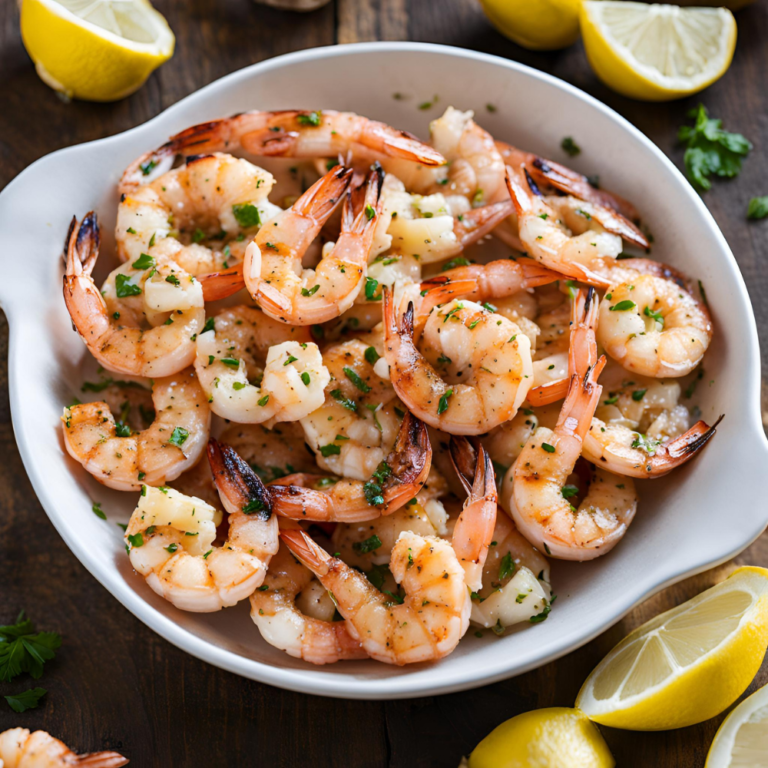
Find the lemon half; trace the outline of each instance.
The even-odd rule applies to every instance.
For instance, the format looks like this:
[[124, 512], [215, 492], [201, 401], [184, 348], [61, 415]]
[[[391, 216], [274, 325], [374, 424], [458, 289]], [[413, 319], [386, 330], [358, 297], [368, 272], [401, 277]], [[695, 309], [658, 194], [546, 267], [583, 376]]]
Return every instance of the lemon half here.
[[579, 710], [566, 708], [546, 708], [521, 714], [501, 724], [479, 743], [469, 757], [468, 768], [613, 768], [615, 762], [602, 736], [594, 724]]
[[608, 726], [632, 730], [660, 730], [684, 727], [706, 720], [722, 712], [744, 692], [759, 669], [768, 643], [768, 568], [744, 567], [734, 572], [729, 578], [685, 603], [660, 615], [637, 629], [614, 648], [589, 676], [578, 695], [576, 703], [592, 720]]
[[768, 768], [768, 686], [764, 686], [739, 704], [722, 723], [716, 735], [708, 755], [705, 768]]
[[23, 0], [21, 7], [21, 30], [23, 42], [41, 78], [46, 84], [70, 97], [95, 101], [110, 101], [122, 98], [137, 90], [154, 70], [172, 56], [175, 42], [174, 36], [164, 17], [145, 0]]
[[596, 75], [612, 89], [628, 97], [651, 101], [671, 100], [698, 92], [720, 78], [730, 66], [736, 44], [737, 30], [733, 14], [725, 8], [685, 8], [669, 5], [607, 0], [585, 0], [581, 10], [581, 29], [587, 57]]
[[579, 37], [579, 10], [582, 0], [479, 0], [487, 17], [502, 34], [523, 47], [534, 50], [556, 50], [572, 45]]

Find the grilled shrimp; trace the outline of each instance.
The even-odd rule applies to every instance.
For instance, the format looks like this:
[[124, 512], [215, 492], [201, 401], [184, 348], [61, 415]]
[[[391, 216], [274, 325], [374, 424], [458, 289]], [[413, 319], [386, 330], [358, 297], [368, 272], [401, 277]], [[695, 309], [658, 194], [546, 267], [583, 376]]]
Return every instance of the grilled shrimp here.
[[155, 416], [150, 428], [136, 433], [125, 423], [117, 424], [107, 404], [101, 401], [65, 407], [62, 418], [64, 442], [68, 453], [102, 484], [118, 490], [139, 490], [143, 484], [160, 485], [176, 478], [183, 472], [196, 464], [203, 452], [210, 434], [210, 413], [205, 396], [192, 369], [155, 381], [151, 387]]
[[[390, 292], [385, 288], [384, 301], [385, 355], [390, 368], [394, 388], [407, 407], [431, 426], [451, 434], [481, 434], [514, 417], [532, 382], [532, 365], [529, 340], [514, 323], [471, 302], [450, 302], [428, 316], [421, 341], [423, 355], [413, 341], [413, 304], [398, 318]], [[438, 371], [452, 378], [456, 383], [447, 383]]]
[[174, 136], [163, 146], [136, 159], [123, 174], [119, 191], [125, 192], [170, 170], [177, 155], [197, 155], [204, 153], [241, 150], [256, 156], [307, 158], [344, 156], [370, 162], [390, 157], [397, 157], [427, 166], [441, 166], [446, 160], [440, 153], [411, 134], [350, 112], [284, 110], [275, 112], [251, 111], [193, 126]]
[[319, 665], [345, 660], [369, 658], [360, 643], [352, 637], [345, 621], [333, 621], [335, 606], [327, 591], [314, 577], [311, 571], [295, 559], [285, 544], [271, 560], [263, 585], [250, 596], [251, 617], [265, 641], [294, 657]]
[[389, 377], [388, 367], [378, 351], [383, 351], [380, 343], [367, 345], [362, 339], [354, 339], [343, 343], [326, 347], [323, 353], [323, 361], [331, 377], [326, 387], [324, 404], [301, 420], [309, 447], [314, 451], [318, 465], [324, 470], [348, 479], [365, 480], [373, 473], [395, 442], [405, 409], [397, 398]]
[[369, 520], [394, 511], [416, 496], [429, 475], [432, 451], [425, 425], [409, 413], [406, 413], [393, 448], [368, 482], [335, 478], [321, 475], [301, 474], [290, 475], [269, 486], [276, 513], [292, 519], [331, 522], [355, 522]]
[[649, 275], [639, 275], [628, 282], [612, 286], [601, 308], [597, 338], [608, 354], [629, 371], [652, 377], [680, 377], [690, 373], [700, 362], [712, 339], [713, 327], [707, 308], [674, 281]]
[[91, 276], [99, 254], [99, 230], [96, 216], [93, 212], [87, 214], [79, 225], [73, 220], [68, 237], [64, 283], [64, 298], [74, 326], [90, 351], [102, 366], [111, 371], [146, 377], [163, 377], [177, 373], [192, 363], [195, 351], [194, 336], [202, 329], [205, 318], [202, 289], [197, 281], [172, 262], [157, 265], [152, 257], [144, 257], [115, 271], [108, 280], [104, 290], [109, 297], [114, 287], [114, 300], [125, 296], [141, 296], [144, 308], [155, 325], [147, 329], [124, 325], [119, 311], [111, 311]]
[[584, 438], [583, 455], [587, 460], [615, 474], [645, 479], [660, 477], [695, 457], [715, 434], [717, 427], [722, 419], [722, 414], [711, 427], [701, 419], [682, 434], [674, 438], [660, 439], [639, 432], [620, 424], [603, 423], [599, 418], [593, 418], [590, 428]]
[[0, 733], [0, 768], [71, 768], [71, 766], [82, 766], [86, 768], [119, 768], [129, 763], [128, 759], [116, 752], [106, 751], [77, 755], [62, 742], [44, 731], [31, 732], [25, 728], [13, 728]]
[[430, 123], [431, 144], [449, 163], [438, 168], [390, 159], [383, 161], [386, 169], [400, 178], [410, 190], [422, 194], [442, 193], [453, 195], [462, 195], [476, 205], [495, 202], [504, 197], [504, 162], [495, 144], [493, 137], [473, 120], [474, 113], [470, 110], [465, 112], [449, 107], [443, 115]]
[[571, 504], [564, 489], [581, 453], [584, 437], [589, 428], [602, 388], [596, 381], [606, 361], [603, 356], [584, 378], [572, 375], [570, 388], [554, 431], [540, 425], [506, 476], [502, 490], [502, 497], [521, 533], [535, 546], [558, 558], [572, 560], [589, 560], [610, 551], [623, 536], [636, 511], [637, 498], [632, 480], [594, 468], [588, 492], [577, 508]]
[[[507, 167], [507, 185], [516, 210], [520, 241], [527, 254], [543, 265], [574, 279], [581, 280], [597, 287], [607, 288], [610, 283], [591, 267], [593, 263], [616, 257], [622, 252], [622, 234], [614, 234], [599, 222], [616, 219], [616, 215], [607, 210], [590, 207], [591, 212], [579, 217], [579, 222], [583, 221], [585, 229], [576, 235], [565, 226], [557, 211], [547, 203], [523, 166], [519, 168]], [[587, 204], [578, 203], [580, 211]]]
[[118, 255], [124, 261], [135, 261], [145, 252], [157, 258], [170, 258], [191, 275], [200, 275], [217, 271], [242, 260], [247, 243], [262, 224], [275, 216], [281, 209], [267, 200], [274, 183], [272, 174], [242, 159], [219, 153], [187, 157], [185, 165], [167, 172], [145, 184], [136, 183], [129, 189], [124, 187], [117, 213], [116, 239]]
[[[195, 368], [201, 385], [206, 393], [212, 410], [224, 418], [240, 423], [261, 423], [271, 419], [295, 421], [314, 411], [323, 403], [323, 389], [330, 379], [317, 345], [309, 340], [308, 329], [287, 326], [252, 308], [242, 306], [226, 310], [208, 321], [203, 332], [198, 335]], [[259, 381], [258, 386], [250, 380]]]
[[497, 492], [495, 476], [491, 459], [479, 442], [473, 447], [467, 438], [452, 436], [450, 445], [451, 459], [468, 497], [453, 530], [452, 545], [455, 553], [465, 572], [465, 581], [470, 590], [474, 592], [481, 588], [484, 567], [493, 536], [497, 515]]
[[253, 470], [230, 448], [211, 440], [208, 446], [208, 457], [221, 501], [228, 514], [227, 540], [219, 548], [214, 544], [223, 514], [200, 499], [186, 496], [170, 488], [143, 486], [141, 498], [124, 534], [131, 562], [137, 572], [144, 576], [152, 589], [180, 609], [195, 612], [213, 612], [232, 605], [250, 596], [263, 581], [270, 559], [278, 550], [278, 525], [267, 490]]
[[499, 507], [491, 544], [482, 574], [482, 587], [473, 592], [470, 620], [472, 624], [492, 629], [498, 634], [508, 627], [545, 613], [550, 604], [550, 590], [549, 561], [525, 539], [503, 509]]
[[[338, 317], [352, 305], [363, 284], [377, 216], [380, 210], [379, 192], [382, 179], [380, 172], [375, 170], [369, 175], [366, 192], [359, 210], [353, 209], [351, 194], [345, 194], [353, 172], [336, 166], [298, 199], [291, 208], [281, 213], [260, 230], [254, 241], [246, 250], [243, 272], [246, 287], [265, 313], [282, 322], [298, 325], [318, 324]], [[302, 259], [307, 248], [343, 197], [344, 201], [341, 232], [335, 244], [325, 251], [316, 269], [302, 269]]]
[[407, 531], [401, 533], [392, 551], [389, 570], [404, 591], [404, 596], [387, 596], [374, 587], [364, 575], [323, 550], [305, 532], [298, 530], [283, 530], [280, 535], [282, 540], [302, 563], [312, 570], [321, 582], [333, 595], [338, 610], [346, 620], [348, 630], [372, 658], [387, 663], [401, 665], [439, 659], [452, 652], [466, 631], [471, 607], [464, 572], [450, 543], [436, 537], [423, 536]]

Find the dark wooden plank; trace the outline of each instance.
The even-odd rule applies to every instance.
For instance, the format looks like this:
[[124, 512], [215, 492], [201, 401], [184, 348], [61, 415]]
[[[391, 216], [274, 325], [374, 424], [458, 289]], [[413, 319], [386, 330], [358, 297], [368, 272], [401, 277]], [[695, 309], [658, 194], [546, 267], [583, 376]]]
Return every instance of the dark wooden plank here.
[[[61, 630], [66, 644], [44, 680], [51, 697], [42, 708], [17, 717], [0, 703], [0, 730], [20, 722], [31, 728], [45, 728], [81, 749], [120, 748], [139, 765], [207, 766], [252, 764], [335, 766], [450, 767], [495, 725], [518, 713], [542, 706], [571, 705], [584, 678], [615, 642], [651, 616], [690, 597], [723, 577], [735, 564], [694, 577], [649, 600], [591, 644], [557, 662], [509, 681], [462, 694], [390, 703], [336, 701], [290, 693], [238, 678], [189, 657], [153, 634], [124, 609], [80, 566], [50, 525], [27, 480], [14, 443], [7, 397], [7, 328], [0, 324], [0, 482], [5, 490], [0, 517], [0, 622], [10, 618], [22, 606], [45, 628]], [[57, 148], [111, 134], [139, 124], [188, 93], [237, 68], [280, 53], [333, 42], [406, 38], [459, 45], [515, 59], [573, 82], [624, 114], [680, 164], [683, 152], [675, 144], [676, 128], [699, 97], [668, 105], [643, 105], [615, 95], [594, 79], [579, 44], [564, 52], [545, 54], [527, 52], [506, 40], [488, 24], [474, 0], [441, 0], [440, 4], [401, 0], [341, 0], [309, 15], [287, 14], [240, 0], [157, 1], [177, 34], [177, 54], [136, 95], [114, 105], [65, 104], [38, 80], [19, 41], [16, 4], [0, 3], [0, 70], [4, 75], [5, 108], [0, 112], [0, 187], [38, 157]], [[726, 125], [747, 135], [757, 145], [739, 180], [718, 185], [705, 198], [737, 256], [751, 293], [763, 343], [768, 335], [767, 272], [760, 262], [768, 244], [768, 225], [745, 222], [745, 204], [751, 195], [767, 193], [766, 98], [761, 82], [768, 60], [768, 10], [763, 2], [739, 13], [740, 41], [733, 67], [725, 79], [700, 96], [715, 116], [727, 116]], [[620, 766], [700, 767], [721, 717], [679, 732], [640, 734], [606, 730], [605, 735]], [[734, 562], [768, 565], [768, 537], [764, 536]], [[768, 682], [766, 664], [749, 690]]]

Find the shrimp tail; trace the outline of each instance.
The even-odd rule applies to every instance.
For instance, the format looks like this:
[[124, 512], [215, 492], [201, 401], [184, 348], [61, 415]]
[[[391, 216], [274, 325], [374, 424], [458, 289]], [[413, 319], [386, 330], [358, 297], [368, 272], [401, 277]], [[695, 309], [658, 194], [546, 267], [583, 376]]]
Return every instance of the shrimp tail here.
[[431, 466], [432, 450], [426, 425], [410, 412], [406, 412], [393, 448], [387, 457], [386, 462], [391, 472], [384, 482], [383, 495], [386, 505], [383, 514], [389, 514], [402, 506], [416, 495], [427, 479]]
[[683, 434], [664, 445], [650, 461], [651, 471], [651, 476], [660, 476], [685, 463], [696, 456], [716, 433], [716, 429], [724, 417], [723, 413], [711, 427], [701, 419]]
[[295, 557], [318, 577], [325, 576], [331, 570], [331, 566], [334, 559], [318, 545], [302, 529], [282, 529], [279, 534], [281, 539], [288, 547]]
[[90, 275], [98, 258], [100, 245], [100, 231], [97, 214], [91, 210], [83, 218], [78, 228], [75, 216], [70, 224], [67, 237], [66, 256], [67, 271], [69, 275]]
[[514, 213], [514, 206], [511, 200], [507, 200], [476, 208], [454, 219], [453, 233], [461, 245], [462, 250], [482, 238], [504, 220]]
[[[587, 290], [579, 289], [574, 299], [572, 308], [569, 353], [569, 373], [579, 373], [585, 370], [585, 366], [590, 366], [597, 358], [597, 347], [595, 335], [599, 311], [599, 301], [594, 288], [590, 286]], [[527, 401], [534, 407], [550, 404], [565, 398], [568, 394], [570, 377], [565, 378], [534, 387], [528, 392]]]
[[104, 751], [100, 752], [90, 753], [77, 756], [72, 760], [72, 764], [86, 768], [119, 768], [128, 764], [130, 761], [126, 758], [118, 753], [109, 751]]
[[478, 450], [481, 446], [476, 439], [471, 440], [464, 436], [451, 436], [449, 448], [451, 462], [467, 494], [472, 494], [472, 487], [478, 461]]
[[330, 216], [340, 202], [345, 198], [345, 194], [351, 182], [354, 170], [343, 166], [335, 166], [296, 201], [293, 207], [295, 212], [317, 222], [320, 227]]
[[556, 429], [559, 429], [567, 423], [575, 421], [574, 433], [582, 440], [591, 425], [591, 421], [602, 391], [602, 386], [596, 383], [608, 359], [603, 354], [595, 364], [589, 368], [583, 377], [575, 372], [570, 379], [568, 393], [559, 416]]
[[[452, 545], [465, 571], [465, 579], [470, 589], [476, 591], [482, 587], [482, 572], [495, 528], [498, 504], [498, 495], [493, 465], [490, 457], [478, 440], [473, 446], [467, 438], [451, 436], [451, 457], [468, 494], [468, 500], [457, 521], [452, 538]], [[477, 456], [474, 467], [470, 470], [469, 462], [473, 453]], [[467, 481], [472, 478], [472, 485]]]
[[141, 186], [170, 171], [173, 167], [177, 155], [179, 151], [173, 139], [155, 150], [149, 151], [136, 158], [125, 170], [118, 185], [118, 191], [123, 195], [131, 193]]
[[347, 193], [342, 214], [342, 231], [358, 234], [363, 234], [369, 229], [372, 237], [374, 229], [377, 223], [377, 217], [380, 212], [381, 192], [385, 175], [380, 163], [374, 162], [364, 184], [354, 190], [350, 189]]
[[449, 277], [443, 276], [437, 276], [421, 283], [422, 291], [427, 291], [420, 305], [416, 322], [417, 327], [421, 326], [435, 307], [448, 302], [456, 298], [474, 298], [479, 291], [478, 281], [473, 279], [451, 281]]
[[587, 177], [557, 163], [535, 156], [531, 162], [530, 174], [541, 182], [546, 182], [556, 189], [583, 200], [598, 204], [615, 211], [630, 224], [638, 237], [634, 242], [641, 247], [648, 248], [648, 241], [632, 222], [639, 221], [639, 215], [635, 206], [625, 199], [615, 194], [601, 190], [592, 184]]
[[243, 264], [241, 263], [232, 268], [225, 270], [200, 276], [196, 279], [202, 284], [204, 302], [208, 302], [223, 299], [233, 295], [245, 287], [243, 275]]
[[230, 514], [237, 512], [254, 515], [258, 519], [265, 521], [271, 519], [273, 504], [271, 494], [259, 477], [234, 449], [211, 438], [208, 443], [207, 453], [214, 481], [223, 503]]

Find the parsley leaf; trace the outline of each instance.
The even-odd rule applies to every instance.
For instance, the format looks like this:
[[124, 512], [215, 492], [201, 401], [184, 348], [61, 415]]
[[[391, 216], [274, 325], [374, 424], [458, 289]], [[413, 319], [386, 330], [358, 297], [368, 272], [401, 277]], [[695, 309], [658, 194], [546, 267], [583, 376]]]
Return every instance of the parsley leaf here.
[[382, 546], [382, 540], [374, 533], [372, 536], [362, 541], [353, 543], [353, 549], [360, 554], [366, 554], [376, 550]]
[[564, 138], [561, 142], [561, 148], [571, 157], [577, 156], [581, 152], [581, 148], [575, 143], [572, 137], [569, 136]]
[[3, 696], [13, 711], [17, 713], [22, 713], [26, 711], [37, 707], [41, 698], [47, 693], [46, 689], [37, 687], [15, 695], [9, 695]]
[[61, 637], [55, 633], [45, 632], [35, 633], [35, 628], [32, 622], [25, 618], [22, 610], [15, 625], [0, 626], [0, 681], [9, 682], [24, 671], [36, 679], [41, 678], [44, 663], [54, 658], [55, 652], [61, 645]]
[[245, 229], [261, 225], [260, 215], [257, 207], [249, 203], [239, 203], [232, 206], [232, 212], [239, 226]]
[[741, 134], [731, 133], [722, 129], [722, 120], [710, 119], [704, 105], [700, 104], [698, 108], [690, 111], [687, 116], [695, 121], [693, 126], [682, 126], [678, 133], [678, 139], [687, 145], [684, 157], [685, 170], [690, 181], [701, 190], [705, 191], [711, 188], [710, 175], [730, 178], [735, 177], [741, 171], [742, 160], [752, 148], [752, 144]]
[[765, 218], [768, 214], [768, 196], [763, 196], [761, 197], [753, 197], [749, 202], [747, 214], [747, 218], [755, 220]]

